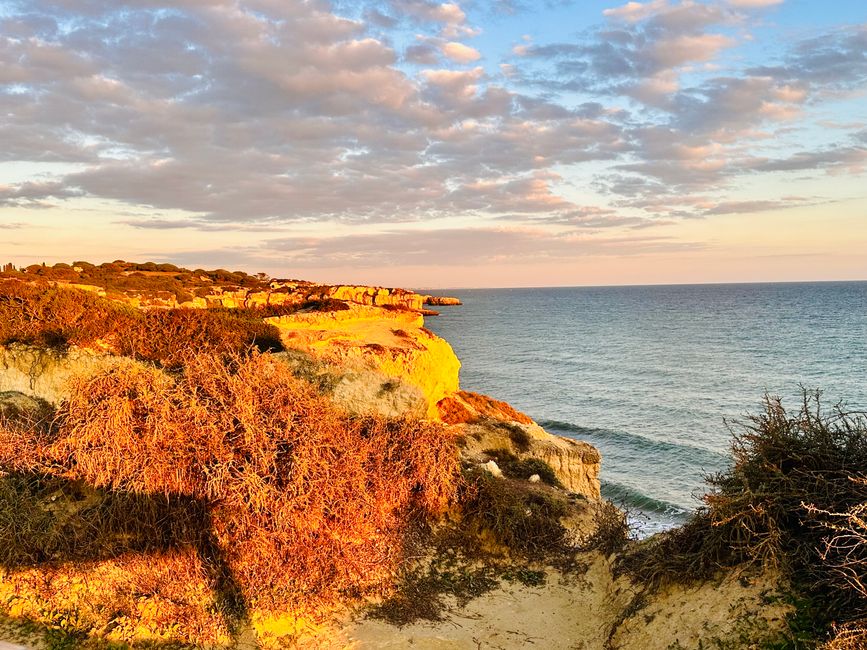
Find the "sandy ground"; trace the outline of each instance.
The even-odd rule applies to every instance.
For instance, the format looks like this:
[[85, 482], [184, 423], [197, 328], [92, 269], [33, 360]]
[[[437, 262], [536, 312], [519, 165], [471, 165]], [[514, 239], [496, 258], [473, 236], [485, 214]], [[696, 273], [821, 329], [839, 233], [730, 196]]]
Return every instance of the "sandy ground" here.
[[583, 576], [571, 576], [549, 571], [545, 585], [533, 588], [508, 583], [472, 601], [462, 609], [451, 609], [443, 621], [435, 623], [417, 623], [399, 629], [380, 621], [366, 620], [356, 621], [341, 632], [347, 648], [377, 650], [410, 648], [446, 650], [472, 648], [509, 649], [534, 647], [549, 650], [588, 649], [602, 648], [608, 635], [609, 623], [628, 599], [627, 593], [618, 594], [603, 559], [598, 558]]
[[[327, 650], [395, 650], [405, 648], [424, 650], [514, 650], [530, 648], [549, 650], [644, 650], [734, 648], [753, 648], [754, 642], [781, 629], [788, 609], [779, 596], [777, 581], [773, 576], [734, 572], [723, 579], [692, 587], [668, 587], [635, 606], [638, 594], [625, 578], [613, 579], [608, 562], [598, 554], [590, 559], [585, 573], [564, 575], [549, 569], [545, 585], [532, 588], [507, 582], [462, 607], [450, 607], [439, 622], [420, 622], [401, 627], [355, 615], [314, 638], [307, 638], [293, 644], [278, 643], [269, 647]], [[46, 647], [34, 636], [24, 636], [11, 625], [0, 625], [0, 650]], [[237, 641], [237, 650], [252, 650], [258, 646], [251, 630]]]

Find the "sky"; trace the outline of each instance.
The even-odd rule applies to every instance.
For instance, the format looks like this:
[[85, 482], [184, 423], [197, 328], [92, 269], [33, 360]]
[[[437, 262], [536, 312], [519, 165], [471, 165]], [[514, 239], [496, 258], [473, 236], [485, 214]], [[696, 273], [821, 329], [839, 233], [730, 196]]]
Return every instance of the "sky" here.
[[225, 0], [0, 0], [0, 261], [22, 264], [65, 261], [155, 261], [331, 282], [433, 288], [867, 279], [867, 3], [863, 0], [653, 0], [623, 3], [592, 0], [357, 1]]

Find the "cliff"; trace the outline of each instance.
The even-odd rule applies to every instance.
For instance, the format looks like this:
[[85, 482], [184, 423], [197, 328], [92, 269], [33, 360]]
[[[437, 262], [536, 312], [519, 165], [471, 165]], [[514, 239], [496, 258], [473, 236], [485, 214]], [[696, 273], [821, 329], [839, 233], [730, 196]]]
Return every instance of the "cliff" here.
[[43, 400], [51, 404], [59, 404], [68, 394], [70, 381], [77, 377], [90, 375], [117, 365], [121, 360], [104, 352], [89, 349], [73, 348], [62, 353], [57, 351], [25, 345], [15, 344], [8, 346], [0, 346], [0, 393], [21, 394]]
[[265, 319], [268, 323], [276, 326], [280, 330], [282, 343], [288, 348], [304, 351], [316, 358], [350, 370], [374, 370], [389, 379], [403, 382], [418, 389], [425, 398], [427, 417], [438, 419], [437, 402], [458, 390], [458, 377], [460, 363], [448, 343], [423, 328], [423, 317], [415, 311], [387, 310], [353, 303], [348, 309], [328, 312], [303, 312]]
[[[353, 286], [322, 287], [296, 281], [229, 289], [206, 286], [186, 306], [229, 308], [236, 320], [225, 320], [225, 312], [181, 311], [180, 315], [150, 307], [177, 305], [177, 296], [115, 299], [145, 310], [132, 318], [175, 329], [171, 356], [133, 340], [126, 358], [104, 328], [88, 322], [80, 300], [51, 300], [46, 315], [68, 317], [75, 335], [86, 322], [91, 344], [48, 346], [0, 344], [0, 612], [71, 637], [95, 636], [111, 642], [150, 641], [228, 647], [388, 648], [417, 647], [583, 647], [589, 650], [699, 648], [712, 638], [724, 647], [775, 637], [788, 611], [784, 582], [774, 572], [732, 570], [693, 585], [655, 586], [630, 577], [617, 563], [628, 537], [622, 513], [600, 498], [600, 453], [585, 442], [554, 436], [507, 403], [459, 388], [460, 363], [449, 344], [425, 329], [421, 308], [428, 297], [400, 290]], [[253, 352], [245, 336], [191, 357], [173, 352], [186, 341], [202, 345], [215, 325], [280, 335], [264, 352]], [[19, 319], [32, 340], [53, 342], [61, 317], [45, 333], [25, 318]], [[89, 304], [112, 316], [94, 285], [88, 285]], [[295, 307], [265, 318], [251, 307]], [[20, 291], [6, 308], [33, 299]]]
[[553, 435], [545, 431], [528, 416], [517, 411], [507, 403], [485, 396], [460, 390], [440, 401], [437, 406], [443, 421], [463, 427], [462, 447], [465, 456], [482, 461], [487, 458], [485, 451], [504, 451], [520, 459], [535, 458], [549, 465], [559, 480], [566, 489], [593, 499], [601, 499], [599, 479], [601, 456], [593, 446], [585, 442]]

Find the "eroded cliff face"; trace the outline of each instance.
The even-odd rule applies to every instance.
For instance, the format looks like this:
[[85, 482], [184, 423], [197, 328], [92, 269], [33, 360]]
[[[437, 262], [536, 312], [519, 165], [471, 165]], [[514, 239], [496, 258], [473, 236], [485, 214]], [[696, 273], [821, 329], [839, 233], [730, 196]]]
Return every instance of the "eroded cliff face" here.
[[[598, 477], [601, 457], [589, 444], [548, 434], [530, 419], [507, 404], [488, 397], [460, 391], [459, 382], [460, 363], [449, 343], [425, 329], [422, 315], [414, 311], [353, 304], [344, 310], [328, 312], [310, 311], [266, 319], [278, 327], [288, 352], [276, 356], [294, 367], [297, 373], [316, 383], [342, 407], [356, 413], [374, 413], [391, 417], [417, 417], [442, 421], [459, 429], [464, 443], [465, 458], [482, 461], [483, 450], [502, 449], [522, 458], [536, 458], [549, 464], [565, 488], [594, 500], [600, 498]], [[101, 351], [74, 348], [61, 352], [20, 345], [0, 346], [0, 392], [17, 392], [58, 404], [66, 395], [69, 379], [97, 372], [120, 362], [119, 358]]]
[[485, 450], [502, 450], [515, 455], [518, 459], [533, 458], [541, 460], [548, 464], [566, 489], [593, 499], [601, 499], [599, 477], [601, 457], [597, 449], [588, 443], [553, 435], [547, 432], [529, 417], [506, 403], [486, 396], [460, 391], [442, 400], [438, 405], [442, 420], [464, 428], [463, 449], [466, 457], [483, 460]]
[[281, 339], [286, 347], [307, 352], [318, 359], [349, 370], [361, 371], [365, 370], [374, 371], [396, 382], [402, 382], [418, 389], [426, 401], [425, 416], [434, 419], [439, 419], [437, 402], [458, 390], [460, 363], [449, 344], [423, 328], [423, 317], [415, 311], [390, 310], [364, 305], [350, 305], [348, 309], [330, 312], [301, 312], [286, 316], [269, 318], [265, 321], [277, 326], [281, 333]]
[[74, 348], [63, 352], [22, 345], [0, 346], [0, 393], [18, 393], [38, 398], [55, 405], [64, 399], [68, 394], [68, 382], [76, 376], [83, 376], [101, 371], [118, 364], [122, 361], [103, 352]]
[[93, 292], [130, 305], [136, 308], [191, 308], [200, 309], [220, 307], [233, 309], [273, 306], [299, 306], [311, 301], [338, 300], [353, 304], [384, 307], [397, 307], [420, 312], [425, 310], [425, 304], [448, 305], [460, 305], [458, 298], [434, 297], [399, 288], [389, 288], [358, 285], [316, 285], [312, 283], [274, 281], [267, 289], [251, 289], [240, 287], [228, 287], [215, 286], [185, 300], [180, 300], [173, 293], [165, 291], [144, 291], [128, 290], [121, 294], [115, 292], [109, 295], [102, 287], [75, 283], [63, 283], [67, 286]]

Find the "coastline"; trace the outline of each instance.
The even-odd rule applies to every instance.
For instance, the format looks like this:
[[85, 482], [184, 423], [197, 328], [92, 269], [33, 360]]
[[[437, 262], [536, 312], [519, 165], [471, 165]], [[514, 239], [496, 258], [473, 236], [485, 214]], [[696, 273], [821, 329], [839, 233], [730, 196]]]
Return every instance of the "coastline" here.
[[[193, 645], [334, 648], [469, 647], [479, 639], [494, 647], [519, 648], [529, 643], [595, 649], [696, 647], [711, 638], [720, 643], [769, 643], [783, 635], [794, 610], [790, 580], [778, 571], [738, 561], [689, 579], [644, 577], [636, 562], [658, 562], [656, 551], [677, 536], [660, 535], [641, 543], [630, 542], [623, 514], [600, 497], [601, 453], [590, 444], [552, 435], [509, 403], [460, 389], [458, 358], [447, 341], [429, 332], [410, 292], [361, 287], [303, 289], [296, 299], [280, 285], [280, 305], [267, 298], [247, 306], [249, 291], [217, 292], [235, 303], [182, 309], [167, 304], [113, 304], [95, 292], [66, 294], [76, 288], [6, 285], [0, 287], [24, 302], [74, 297], [75, 337], [90, 331], [94, 341], [54, 349], [20, 340], [2, 344], [0, 466], [24, 517], [7, 518], [16, 542], [6, 550], [26, 554], [0, 569], [0, 610], [25, 625], [32, 647], [46, 647], [38, 636], [58, 632], [91, 643], [161, 640]], [[139, 484], [145, 502], [144, 530], [179, 516], [178, 512], [148, 522], [151, 495], [160, 490], [194, 498], [183, 507], [205, 508], [208, 536], [228, 559], [223, 569], [244, 605], [235, 611], [219, 604], [228, 595], [213, 577], [210, 554], [187, 542], [172, 542], [157, 556], [128, 532], [99, 540], [117, 550], [84, 561], [62, 542], [21, 525], [38, 516], [42, 525], [82, 537], [77, 547], [85, 550], [90, 516]], [[83, 328], [96, 309], [138, 328], [151, 323], [222, 322], [230, 314], [234, 334], [205, 356], [177, 356], [170, 333], [158, 348], [137, 340], [121, 355], [102, 317]], [[264, 599], [272, 585], [260, 576], [282, 565], [280, 544], [290, 544], [290, 558], [311, 551], [310, 567], [327, 575], [350, 546], [379, 573], [336, 570], [350, 577], [345, 590], [329, 591], [325, 580], [318, 589], [329, 597], [299, 602], [293, 581]], [[274, 462], [303, 462], [278, 450], [300, 450], [307, 439], [316, 439], [304, 461], [311, 479], [275, 490]], [[290, 488], [315, 500], [330, 489], [349, 490], [338, 502], [318, 501], [326, 514], [300, 538], [280, 532], [307, 527], [313, 511], [296, 509], [285, 495]], [[194, 413], [198, 430], [215, 417], [216, 434], [228, 423], [246, 433], [240, 438], [217, 437], [189, 445], [197, 430], [176, 429]], [[250, 517], [250, 534], [269, 550], [265, 554], [220, 522], [222, 504], [233, 498], [230, 522]], [[135, 583], [143, 579], [158, 585], [115, 613], [106, 603], [127, 601]], [[340, 519], [330, 515], [361, 486], [375, 489]], [[334, 454], [342, 454], [358, 474], [344, 488], [342, 473], [333, 474]], [[313, 541], [331, 529], [331, 551], [315, 554]], [[56, 443], [34, 435], [33, 427], [54, 426]], [[274, 528], [273, 515], [283, 507], [292, 527]], [[254, 349], [237, 333], [248, 331], [269, 349]], [[94, 414], [107, 407], [113, 438]], [[203, 411], [198, 400], [213, 392], [222, 396]], [[117, 448], [121, 464], [105, 456], [106, 442]], [[170, 535], [196, 532], [185, 522]], [[55, 334], [60, 323], [34, 322]], [[370, 462], [355, 458], [356, 449], [373, 455]], [[222, 470], [246, 462], [244, 473]], [[334, 445], [332, 434], [353, 442]], [[122, 410], [131, 395], [138, 407]], [[402, 304], [369, 304], [382, 298]]]

